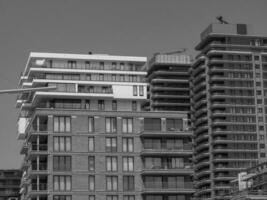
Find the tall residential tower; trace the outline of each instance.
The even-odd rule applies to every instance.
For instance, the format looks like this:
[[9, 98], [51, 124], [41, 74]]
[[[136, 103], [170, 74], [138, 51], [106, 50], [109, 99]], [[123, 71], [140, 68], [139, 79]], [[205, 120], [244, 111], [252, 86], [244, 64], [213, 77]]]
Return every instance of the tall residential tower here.
[[225, 200], [230, 188], [229, 181], [234, 178], [240, 170], [256, 165], [258, 162], [266, 159], [266, 109], [267, 103], [266, 99], [267, 91], [267, 37], [258, 36], [253, 34], [250, 26], [245, 24], [211, 24], [205, 31], [201, 33], [201, 40], [196, 47], [200, 52], [191, 69], [191, 79], [190, 83], [191, 91], [191, 99], [192, 121], [194, 125], [194, 151], [195, 173], [195, 185], [197, 189], [195, 196], [201, 199], [217, 199]]

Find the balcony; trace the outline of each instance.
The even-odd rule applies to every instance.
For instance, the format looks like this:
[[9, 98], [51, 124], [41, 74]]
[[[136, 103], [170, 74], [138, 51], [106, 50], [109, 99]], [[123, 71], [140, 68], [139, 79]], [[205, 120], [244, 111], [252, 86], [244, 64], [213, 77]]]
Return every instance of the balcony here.
[[167, 163], [164, 167], [163, 163], [161, 164], [158, 165], [160, 166], [156, 166], [146, 167], [144, 168], [141, 173], [146, 175], [155, 174], [193, 174], [193, 168], [192, 164], [184, 164], [184, 166], [182, 167], [171, 167], [172, 163]]
[[193, 151], [192, 149], [192, 145], [188, 145], [176, 146], [165, 147], [153, 148], [153, 146], [160, 145], [157, 143], [144, 143], [144, 147], [141, 152], [142, 155], [191, 155]]
[[32, 144], [29, 146], [28, 155], [30, 157], [34, 155], [47, 155], [48, 153], [48, 145], [46, 144], [38, 144], [40, 145], [34, 144]]
[[194, 192], [193, 185], [193, 183], [191, 182], [144, 182], [144, 186], [143, 193], [178, 193], [185, 194], [189, 193], [190, 194]]
[[32, 183], [30, 186], [30, 191], [36, 192], [43, 191], [47, 191], [47, 187], [48, 189], [47, 185], [49, 184], [45, 183], [41, 183], [37, 184], [38, 183]]

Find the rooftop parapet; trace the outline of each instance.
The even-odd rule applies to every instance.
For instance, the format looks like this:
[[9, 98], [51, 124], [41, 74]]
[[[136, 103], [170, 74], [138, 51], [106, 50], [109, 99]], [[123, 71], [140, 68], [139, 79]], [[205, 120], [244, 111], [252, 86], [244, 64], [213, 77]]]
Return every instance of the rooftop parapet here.
[[200, 34], [201, 40], [205, 39], [208, 35], [213, 34], [219, 34], [236, 35], [253, 35], [253, 29], [251, 25], [245, 24], [226, 24], [212, 23]]

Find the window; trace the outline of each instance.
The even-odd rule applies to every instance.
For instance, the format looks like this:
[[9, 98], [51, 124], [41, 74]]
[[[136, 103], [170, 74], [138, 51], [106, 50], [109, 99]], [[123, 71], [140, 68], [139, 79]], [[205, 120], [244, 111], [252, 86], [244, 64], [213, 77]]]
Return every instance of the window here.
[[116, 176], [106, 176], [106, 185], [107, 191], [117, 191], [118, 189], [118, 177]]
[[147, 131], [161, 131], [161, 119], [159, 118], [145, 118], [144, 121], [144, 130]]
[[54, 117], [54, 132], [70, 132], [71, 130], [71, 118], [69, 117], [59, 116], [61, 117]]
[[122, 148], [123, 152], [133, 152], [134, 151], [133, 138], [122, 138]]
[[259, 56], [254, 56], [254, 60], [258, 61], [260, 58]]
[[90, 100], [85, 100], [85, 109], [90, 109]]
[[99, 69], [102, 70], [104, 70], [104, 62], [100, 62], [99, 68], [100, 67]]
[[133, 86], [133, 96], [137, 96], [137, 86]]
[[113, 137], [115, 138], [108, 137], [107, 139], [106, 137], [106, 152], [117, 152], [117, 138]]
[[260, 78], [260, 73], [256, 73], [256, 78]]
[[116, 195], [107, 195], [106, 198], [106, 200], [118, 200], [118, 196]]
[[132, 101], [132, 111], [137, 111], [137, 102], [136, 101]]
[[124, 67], [124, 63], [120, 63], [120, 70], [125, 70]]
[[54, 195], [53, 198], [53, 200], [70, 200], [73, 198], [69, 195]]
[[95, 196], [93, 195], [89, 195], [88, 200], [95, 200]]
[[70, 191], [71, 189], [71, 176], [57, 175], [59, 176], [54, 176], [53, 181], [54, 191]]
[[126, 191], [134, 191], [134, 176], [123, 176], [123, 190]]
[[123, 198], [123, 200], [135, 200], [135, 196], [133, 195], [124, 195]]
[[113, 156], [107, 156], [106, 159], [106, 170], [109, 171], [117, 171], [117, 157]]
[[89, 195], [88, 200], [95, 200], [95, 196], [93, 195]]
[[261, 91], [259, 90], [257, 90], [257, 95], [261, 95]]
[[257, 104], [262, 104], [262, 99], [257, 99]]
[[95, 147], [94, 142], [94, 137], [89, 137], [88, 140], [88, 150], [89, 152], [93, 152], [94, 150], [94, 145]]
[[116, 75], [114, 74], [112, 74], [112, 78], [111, 76], [112, 80], [112, 82], [116, 82]]
[[260, 148], [265, 148], [265, 144], [260, 144]]
[[258, 121], [261, 122], [263, 122], [263, 117], [258, 117]]
[[131, 118], [122, 118], [122, 132], [125, 133], [132, 133], [133, 131], [133, 119]]
[[166, 119], [166, 127], [167, 131], [182, 130], [183, 128], [183, 120], [181, 119]]
[[95, 169], [95, 157], [93, 156], [89, 156], [88, 159], [88, 171], [93, 172]]
[[256, 64], [255, 65], [255, 69], [260, 69], [260, 65]]
[[68, 68], [71, 69], [75, 69], [76, 67], [76, 61], [68, 61]]
[[98, 110], [105, 110], [105, 107], [104, 100], [98, 100]]
[[261, 86], [261, 82], [256, 82], [256, 86]]
[[71, 171], [71, 156], [54, 156], [53, 159], [53, 170], [56, 171]]
[[264, 140], [264, 135], [260, 135], [260, 140]]
[[103, 74], [99, 74], [99, 79], [100, 81], [104, 81], [104, 75]]
[[264, 130], [264, 126], [260, 126], [258, 127], [260, 131], [263, 131]]
[[54, 137], [53, 144], [54, 142], [53, 147], [54, 145], [54, 151], [59, 152], [67, 152], [71, 151], [71, 137], [65, 137], [62, 136], [58, 137]]
[[89, 188], [88, 186], [89, 191], [94, 191], [95, 189], [95, 177], [91, 175], [89, 175], [88, 180], [88, 184]]
[[113, 133], [117, 131], [117, 122], [115, 117], [107, 117], [105, 122], [106, 124], [106, 132], [109, 133]]
[[118, 101], [114, 100], [112, 102], [112, 110], [115, 111], [117, 110], [117, 102]]
[[260, 153], [260, 157], [263, 158], [264, 158], [266, 154], [264, 153]]
[[144, 96], [144, 86], [139, 86], [139, 94], [140, 96]]
[[134, 171], [134, 157], [123, 157], [123, 171]]
[[89, 117], [88, 120], [88, 132], [91, 132], [89, 133], [94, 132], [94, 117]]
[[262, 113], [263, 111], [263, 109], [262, 108], [258, 108], [258, 113]]

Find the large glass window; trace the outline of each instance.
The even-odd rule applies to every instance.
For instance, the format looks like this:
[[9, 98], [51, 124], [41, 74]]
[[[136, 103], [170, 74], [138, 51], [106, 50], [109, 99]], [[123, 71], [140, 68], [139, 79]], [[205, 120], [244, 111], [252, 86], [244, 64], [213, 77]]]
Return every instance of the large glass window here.
[[183, 128], [183, 120], [181, 119], [166, 119], [166, 127], [167, 131], [173, 131], [182, 130]]
[[107, 117], [105, 123], [106, 123], [105, 127], [106, 125], [106, 132], [109, 133], [113, 133], [117, 131], [117, 121], [115, 117]]
[[94, 141], [94, 137], [89, 137], [88, 140], [88, 150], [89, 152], [93, 152], [95, 147]]
[[161, 131], [161, 119], [159, 118], [145, 118], [144, 121], [144, 130], [147, 131]]
[[89, 133], [94, 132], [94, 117], [88, 117], [88, 132], [91, 132]]
[[54, 156], [53, 159], [53, 170], [56, 171], [71, 171], [71, 156]]
[[144, 96], [144, 86], [139, 86], [139, 94], [140, 96]]
[[95, 169], [95, 157], [93, 156], [89, 156], [88, 159], [88, 171], [93, 172]]
[[133, 96], [137, 96], [137, 86], [133, 86]]
[[59, 152], [67, 152], [71, 151], [71, 137], [68, 137], [60, 136], [58, 137], [54, 137], [54, 142], [53, 140], [54, 146], [53, 144], [54, 148], [54, 151]]
[[123, 198], [123, 200], [135, 200], [135, 196], [133, 195], [124, 195]]
[[126, 191], [134, 191], [134, 176], [123, 176], [123, 190]]
[[134, 157], [123, 157], [123, 171], [134, 171]]
[[54, 195], [53, 198], [53, 200], [72, 200], [72, 197], [69, 195]]
[[53, 181], [54, 191], [70, 191], [71, 189], [71, 176], [59, 175], [55, 176], [54, 175]]
[[117, 171], [117, 157], [115, 156], [107, 156], [106, 159], [106, 170], [109, 171]]
[[132, 138], [122, 138], [122, 148], [123, 152], [132, 152], [134, 151], [134, 147], [133, 143], [134, 139]]
[[118, 189], [118, 177], [116, 176], [106, 176], [106, 185], [107, 191], [117, 191]]
[[54, 119], [54, 132], [70, 132], [71, 130], [71, 117], [67, 116], [68, 117], [64, 116], [55, 116]]
[[107, 137], [106, 140], [106, 152], [117, 152], [117, 138], [113, 137]]
[[95, 189], [95, 176], [91, 175], [89, 175], [88, 179], [88, 183], [89, 189], [88, 187], [89, 191], [94, 191]]
[[123, 118], [122, 121], [122, 132], [125, 133], [132, 133], [133, 131], [133, 119], [131, 118]]

